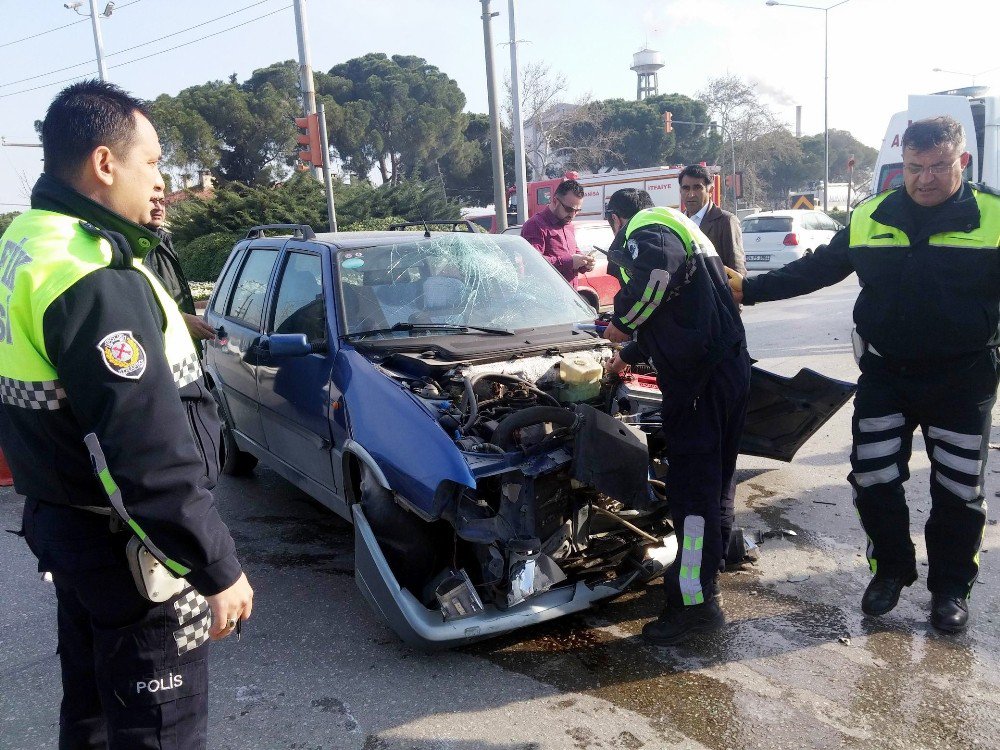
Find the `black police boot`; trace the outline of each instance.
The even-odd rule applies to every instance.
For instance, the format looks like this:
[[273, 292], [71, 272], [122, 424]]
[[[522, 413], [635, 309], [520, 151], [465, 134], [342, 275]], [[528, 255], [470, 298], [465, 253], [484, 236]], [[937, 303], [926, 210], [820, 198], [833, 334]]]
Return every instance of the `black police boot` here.
[[883, 576], [875, 576], [868, 586], [862, 598], [861, 609], [865, 614], [873, 616], [881, 616], [892, 610], [897, 604], [902, 589], [912, 584], [918, 576], [914, 572], [908, 575], [895, 577]]
[[966, 629], [969, 617], [968, 605], [964, 598], [937, 594], [932, 594], [930, 619], [932, 626], [938, 630], [949, 633], [960, 633]]
[[690, 635], [718, 630], [725, 625], [725, 617], [717, 601], [713, 599], [699, 605], [667, 607], [657, 619], [646, 624], [642, 630], [643, 638], [648, 642], [658, 646], [674, 645], [687, 639]]

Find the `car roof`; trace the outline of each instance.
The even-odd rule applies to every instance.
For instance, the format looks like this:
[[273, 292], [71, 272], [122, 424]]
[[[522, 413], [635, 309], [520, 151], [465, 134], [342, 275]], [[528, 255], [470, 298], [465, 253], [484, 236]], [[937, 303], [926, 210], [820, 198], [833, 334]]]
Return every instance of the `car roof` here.
[[[366, 231], [356, 232], [317, 233], [311, 241], [323, 243], [335, 248], [348, 250], [352, 249], [397, 244], [408, 241], [417, 241], [426, 239], [422, 231]], [[473, 241], [482, 241], [486, 238], [494, 236], [483, 233], [465, 232], [431, 232], [431, 238], [440, 235], [449, 235], [458, 234], [464, 237], [479, 238]]]
[[789, 209], [787, 210], [776, 210], [759, 212], [745, 216], [744, 219], [763, 217], [789, 217], [793, 218], [808, 215], [828, 215], [823, 212], [818, 210], [802, 209]]

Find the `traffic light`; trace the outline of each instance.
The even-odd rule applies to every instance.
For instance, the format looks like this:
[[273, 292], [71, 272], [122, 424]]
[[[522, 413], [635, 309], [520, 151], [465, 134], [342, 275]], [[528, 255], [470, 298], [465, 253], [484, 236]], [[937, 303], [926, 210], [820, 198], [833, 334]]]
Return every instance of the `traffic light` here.
[[666, 110], [663, 114], [663, 129], [664, 133], [668, 134], [673, 131], [672, 122], [672, 112]]
[[298, 117], [294, 118], [296, 126], [301, 130], [297, 137], [297, 143], [306, 148], [299, 152], [299, 159], [304, 162], [310, 163], [315, 167], [322, 167], [323, 163], [318, 114], [311, 114], [304, 117]]

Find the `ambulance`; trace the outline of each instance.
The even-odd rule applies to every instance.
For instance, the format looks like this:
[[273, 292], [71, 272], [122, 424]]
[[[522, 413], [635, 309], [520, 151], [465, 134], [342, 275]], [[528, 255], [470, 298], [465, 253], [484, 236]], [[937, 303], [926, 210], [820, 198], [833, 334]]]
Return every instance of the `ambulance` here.
[[[684, 166], [660, 166], [656, 167], [591, 174], [568, 172], [561, 178], [529, 182], [528, 187], [528, 217], [532, 216], [551, 202], [559, 184], [568, 179], [576, 179], [585, 190], [581, 212], [574, 219], [578, 222], [604, 219], [604, 209], [610, 196], [619, 189], [632, 188], [646, 190], [655, 205], [680, 209], [681, 201], [678, 177]], [[716, 166], [707, 166], [708, 171], [713, 178], [712, 195], [715, 204], [720, 204], [721, 191], [720, 168]]]
[[986, 96], [987, 87], [971, 87], [935, 94], [909, 96], [907, 110], [894, 114], [891, 119], [877, 159], [872, 184], [872, 192], [877, 193], [903, 184], [903, 166], [901, 140], [906, 127], [913, 121], [935, 116], [950, 115], [964, 126], [967, 141], [966, 150], [972, 155], [965, 173], [966, 179], [1000, 189], [1000, 96]]

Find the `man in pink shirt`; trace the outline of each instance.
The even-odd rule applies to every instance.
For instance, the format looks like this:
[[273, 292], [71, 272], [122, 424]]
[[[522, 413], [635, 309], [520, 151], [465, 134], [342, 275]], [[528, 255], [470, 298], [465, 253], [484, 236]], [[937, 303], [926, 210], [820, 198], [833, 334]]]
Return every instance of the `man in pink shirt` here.
[[542, 253], [545, 258], [575, 287], [577, 274], [593, 270], [595, 260], [590, 256], [579, 252], [572, 220], [582, 209], [584, 189], [576, 180], [565, 180], [557, 187], [552, 202], [525, 222], [520, 235]]

